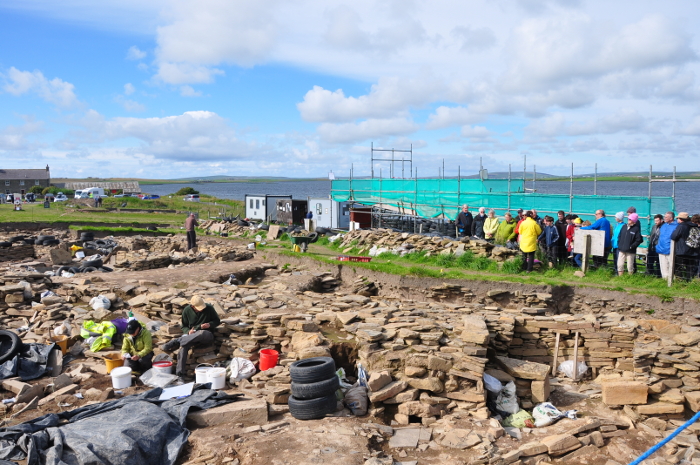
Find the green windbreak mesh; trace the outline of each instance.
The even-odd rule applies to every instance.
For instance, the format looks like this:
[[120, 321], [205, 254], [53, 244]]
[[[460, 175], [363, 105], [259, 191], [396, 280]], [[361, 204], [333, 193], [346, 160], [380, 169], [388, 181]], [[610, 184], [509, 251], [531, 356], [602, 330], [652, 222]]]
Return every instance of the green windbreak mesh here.
[[575, 213], [585, 220], [595, 221], [595, 210], [603, 209], [611, 222], [615, 223], [614, 214], [619, 211], [626, 211], [632, 204], [637, 208], [643, 233], [648, 233], [650, 226], [649, 218], [656, 214], [674, 210], [673, 198], [667, 197], [613, 196], [591, 195], [577, 195], [572, 198], [565, 194], [523, 193], [524, 180], [489, 180], [469, 179], [465, 180], [447, 179], [371, 179], [351, 180], [332, 180], [331, 195], [335, 201], [354, 201], [368, 206], [379, 204], [385, 209], [394, 210], [398, 213], [429, 218], [442, 218], [455, 219], [461, 209], [461, 205], [468, 204], [473, 213], [480, 207], [495, 210], [498, 216], [502, 216], [506, 211], [511, 211], [514, 215], [518, 208], [536, 209], [540, 216], [550, 215], [556, 218], [556, 212], [562, 210], [567, 213]]

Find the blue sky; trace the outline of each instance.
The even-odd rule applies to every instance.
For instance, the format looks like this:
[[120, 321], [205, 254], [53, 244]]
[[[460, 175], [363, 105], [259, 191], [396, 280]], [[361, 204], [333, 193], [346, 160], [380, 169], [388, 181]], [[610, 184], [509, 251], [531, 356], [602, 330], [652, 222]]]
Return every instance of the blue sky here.
[[692, 2], [549, 0], [415, 1], [210, 0], [205, 2], [177, 1], [0, 0], [0, 168], [40, 168], [49, 163], [53, 177], [123, 177], [170, 178], [217, 175], [324, 176], [330, 171], [346, 177], [352, 164], [357, 175], [370, 174], [370, 143], [382, 148], [414, 148], [414, 164], [421, 174], [436, 173], [445, 159], [446, 174], [476, 173], [480, 157], [490, 171], [522, 170], [523, 156], [541, 172], [567, 175], [573, 162], [577, 173], [591, 172], [596, 162], [600, 171], [655, 170], [699, 170], [700, 107], [699, 57], [700, 4]]

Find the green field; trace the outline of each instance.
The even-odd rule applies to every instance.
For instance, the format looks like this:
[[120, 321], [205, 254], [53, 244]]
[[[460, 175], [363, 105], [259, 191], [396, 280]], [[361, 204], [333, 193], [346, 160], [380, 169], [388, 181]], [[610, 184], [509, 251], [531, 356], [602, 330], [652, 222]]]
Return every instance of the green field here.
[[[154, 223], [171, 225], [179, 228], [183, 224], [188, 212], [193, 211], [199, 213], [200, 221], [211, 217], [244, 215], [243, 203], [239, 201], [217, 199], [211, 196], [201, 195], [201, 202], [186, 202], [182, 200], [182, 196], [165, 197], [158, 200], [141, 200], [133, 197], [117, 198], [104, 198], [102, 208], [95, 208], [70, 201], [64, 202], [52, 202], [50, 209], [45, 209], [42, 202], [31, 204], [23, 204], [22, 211], [14, 211], [13, 205], [7, 204], [0, 205], [0, 223], [19, 222], [54, 223], [92, 223], [96, 225], [103, 223], [120, 223], [127, 227], [133, 227], [142, 224], [150, 224]], [[141, 211], [106, 211], [110, 208]], [[170, 212], [160, 210], [171, 210]]]

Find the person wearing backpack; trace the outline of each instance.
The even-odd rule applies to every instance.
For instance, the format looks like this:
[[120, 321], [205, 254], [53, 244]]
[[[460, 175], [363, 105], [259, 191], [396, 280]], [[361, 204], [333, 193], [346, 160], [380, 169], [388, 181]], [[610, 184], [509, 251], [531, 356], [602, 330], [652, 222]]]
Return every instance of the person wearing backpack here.
[[698, 259], [700, 255], [700, 237], [697, 225], [691, 222], [688, 212], [680, 212], [677, 217], [678, 226], [671, 236], [671, 239], [676, 241], [675, 245], [676, 261], [678, 273], [682, 278], [690, 280], [697, 275]]

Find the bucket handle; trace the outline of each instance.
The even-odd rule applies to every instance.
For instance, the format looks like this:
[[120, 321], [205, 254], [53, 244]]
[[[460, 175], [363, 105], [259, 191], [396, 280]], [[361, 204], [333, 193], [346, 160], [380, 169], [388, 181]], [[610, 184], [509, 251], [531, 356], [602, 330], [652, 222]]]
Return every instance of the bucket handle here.
[[203, 366], [207, 366], [211, 368], [213, 368], [213, 365], [211, 364], [203, 363], [198, 365], [194, 368], [196, 369]]

